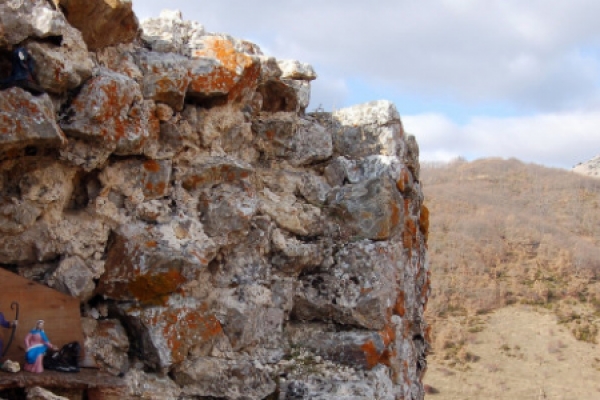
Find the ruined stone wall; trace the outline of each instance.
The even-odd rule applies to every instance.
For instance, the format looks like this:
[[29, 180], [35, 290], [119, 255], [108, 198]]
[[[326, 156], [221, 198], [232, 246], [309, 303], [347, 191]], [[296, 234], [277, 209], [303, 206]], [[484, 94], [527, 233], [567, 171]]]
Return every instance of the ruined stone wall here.
[[113, 374], [123, 373], [129, 385], [131, 398], [182, 399], [422, 399], [429, 335], [423, 316], [430, 284], [426, 250], [428, 219], [419, 180], [418, 148], [414, 137], [405, 134], [396, 108], [388, 101], [377, 101], [329, 113], [305, 113], [315, 72], [308, 64], [264, 56], [256, 45], [224, 35], [207, 33], [201, 25], [183, 20], [178, 12], [168, 12], [139, 26], [127, 0], [25, 0], [0, 3], [0, 78], [9, 78], [11, 50], [24, 46], [36, 61], [35, 77], [44, 94], [34, 94], [17, 84], [0, 92], [0, 265], [81, 300], [88, 361]]

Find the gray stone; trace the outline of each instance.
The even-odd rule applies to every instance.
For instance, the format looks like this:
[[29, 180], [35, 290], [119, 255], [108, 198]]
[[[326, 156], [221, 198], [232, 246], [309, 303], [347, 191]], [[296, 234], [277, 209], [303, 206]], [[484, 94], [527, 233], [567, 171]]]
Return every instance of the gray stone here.
[[58, 267], [52, 274], [48, 280], [48, 285], [60, 291], [73, 297], [78, 297], [83, 303], [93, 297], [95, 287], [94, 278], [94, 274], [87, 265], [85, 261], [78, 257], [72, 257], [64, 259], [60, 262]]
[[143, 154], [146, 143], [158, 139], [159, 129], [159, 124], [153, 112], [154, 104], [150, 101], [144, 101], [138, 84], [129, 77], [106, 70], [101, 70], [98, 75], [86, 82], [69, 107], [65, 112], [61, 121], [61, 126], [67, 135], [94, 142], [103, 147], [112, 150], [118, 155], [137, 154]]
[[37, 67], [35, 73], [35, 75], [41, 87], [45, 90], [52, 93], [61, 94], [78, 87], [86, 80], [92, 76], [92, 72], [94, 65], [89, 55], [87, 47], [84, 42], [79, 31], [66, 24], [59, 35], [60, 39], [60, 46], [45, 42], [30, 42], [26, 46], [34, 60]]
[[328, 208], [333, 219], [342, 227], [345, 235], [355, 239], [387, 240], [403, 227], [404, 215], [404, 209], [403, 200], [394, 182], [387, 176], [364, 181], [360, 183], [342, 186], [331, 191], [328, 198]]
[[145, 304], [164, 304], [170, 295], [175, 292], [185, 283], [196, 279], [200, 271], [215, 257], [217, 248], [212, 240], [205, 235], [199, 222], [185, 217], [175, 217], [168, 224], [150, 225], [138, 222], [121, 226], [115, 233], [115, 239], [108, 251], [104, 274], [98, 287], [98, 293], [110, 298], [120, 300], [135, 300]]
[[376, 101], [335, 111], [331, 117], [339, 124], [333, 135], [334, 152], [339, 155], [355, 159], [372, 155], [383, 155], [390, 156], [401, 155], [404, 150], [404, 133], [398, 112], [393, 104], [387, 101]]
[[281, 79], [304, 80], [309, 81], [317, 78], [317, 75], [311, 65], [294, 60], [279, 60], [278, 65], [281, 70]]
[[91, 318], [84, 318], [82, 323], [85, 341], [84, 341], [86, 357], [91, 357], [94, 361], [95, 365], [115, 375], [126, 372], [129, 368], [129, 361], [128, 354], [130, 347], [129, 339], [125, 330], [119, 320], [111, 319], [96, 320]]
[[173, 373], [176, 383], [183, 387], [183, 395], [222, 397], [233, 400], [261, 400], [275, 391], [276, 386], [267, 373], [258, 369], [249, 361], [235, 360], [226, 360], [215, 358], [202, 357], [194, 360], [186, 361], [175, 368]]
[[312, 320], [329, 321], [376, 330], [381, 330], [385, 328], [398, 294], [397, 286], [401, 280], [400, 271], [405, 267], [399, 256], [401, 248], [380, 242], [362, 241], [343, 246], [334, 256], [335, 264], [326, 271], [309, 273], [302, 276], [295, 291], [293, 312], [296, 319], [308, 321]]
[[221, 323], [208, 303], [191, 298], [184, 298], [175, 294], [168, 298], [164, 306], [155, 306], [142, 308], [124, 305], [120, 307], [129, 328], [138, 339], [135, 343], [136, 349], [148, 367], [160, 370], [168, 370], [172, 365], [182, 363], [192, 353], [198, 356], [205, 356], [209, 354], [216, 343], [221, 339], [225, 338]]
[[141, 400], [149, 399], [158, 400], [176, 400], [180, 399], [181, 389], [174, 381], [167, 377], [163, 377], [156, 374], [147, 373], [133, 369], [126, 374], [124, 378], [127, 382], [129, 389], [129, 395], [132, 400], [140, 399]]
[[322, 214], [320, 208], [299, 201], [293, 194], [279, 193], [274, 193], [266, 187], [259, 196], [260, 200], [259, 207], [260, 211], [269, 216], [276, 222], [279, 227], [300, 236], [318, 236], [322, 234], [324, 230]]
[[169, 53], [147, 52], [141, 52], [136, 55], [137, 62], [143, 74], [142, 91], [144, 98], [167, 104], [176, 111], [182, 111], [186, 92], [191, 79], [187, 63], [188, 59], [185, 57]]
[[35, 147], [58, 148], [63, 146], [67, 143], [67, 139], [56, 122], [53, 104], [47, 95], [35, 96], [17, 87], [0, 91], [0, 155], [17, 150], [22, 150], [29, 146]]
[[170, 10], [163, 10], [158, 18], [151, 18], [141, 22], [141, 26], [143, 30], [142, 39], [149, 45], [152, 50], [167, 53], [174, 53], [187, 56], [191, 55], [192, 48], [196, 46], [197, 41], [201, 40], [205, 33], [204, 27], [200, 24], [195, 22], [183, 20], [181, 12]]

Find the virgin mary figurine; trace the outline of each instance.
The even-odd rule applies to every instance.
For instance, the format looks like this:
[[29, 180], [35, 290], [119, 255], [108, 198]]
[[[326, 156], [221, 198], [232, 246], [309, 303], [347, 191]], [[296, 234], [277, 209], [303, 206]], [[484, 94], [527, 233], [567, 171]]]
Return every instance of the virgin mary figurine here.
[[26, 355], [26, 363], [24, 367], [24, 370], [29, 372], [40, 373], [44, 371], [43, 364], [43, 358], [48, 348], [58, 350], [55, 346], [51, 344], [44, 331], [44, 320], [38, 320], [35, 326], [26, 336], [24, 340], [25, 341]]

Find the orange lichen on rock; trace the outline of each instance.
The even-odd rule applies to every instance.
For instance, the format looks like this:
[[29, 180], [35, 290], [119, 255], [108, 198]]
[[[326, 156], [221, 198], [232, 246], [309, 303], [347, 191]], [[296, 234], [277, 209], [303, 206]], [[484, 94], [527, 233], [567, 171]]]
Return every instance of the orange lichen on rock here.
[[360, 347], [365, 356], [366, 368], [371, 369], [380, 363], [387, 364], [391, 363], [390, 358], [394, 353], [394, 350], [388, 348], [394, 342], [396, 335], [395, 330], [392, 325], [387, 325], [384, 329], [378, 332], [378, 334], [384, 343], [383, 350], [379, 350], [373, 339], [368, 340]]
[[404, 291], [399, 291], [394, 308], [393, 307], [394, 314], [404, 317], [406, 312], [405, 301], [405, 296]]
[[425, 241], [426, 244], [428, 240], [429, 228], [429, 209], [423, 204], [421, 207], [419, 221], [419, 228], [424, 237]]
[[[189, 350], [192, 345], [200, 345], [208, 343], [223, 334], [222, 326], [216, 316], [201, 308], [197, 310], [191, 310], [179, 311], [177, 315], [172, 315], [173, 319], [169, 320], [163, 329], [163, 334], [167, 340], [168, 347], [171, 351], [171, 355], [174, 363], [181, 362], [187, 357]], [[183, 336], [182, 333], [188, 333]]]
[[236, 101], [247, 91], [252, 91], [256, 88], [260, 74], [260, 64], [251, 56], [237, 50], [231, 40], [225, 37], [217, 36], [212, 36], [205, 39], [203, 48], [194, 52], [193, 57], [200, 58], [217, 59], [218, 65], [212, 65], [212, 70], [206, 74], [192, 74], [192, 80], [187, 91], [208, 96], [219, 94], [227, 94], [228, 101]]
[[171, 270], [166, 272], [152, 275], [149, 274], [138, 276], [128, 284], [128, 288], [134, 297], [141, 302], [146, 304], [161, 305], [165, 303], [169, 294], [173, 293], [186, 281], [179, 271], [175, 270]]
[[161, 166], [160, 165], [157, 161], [153, 160], [148, 160], [143, 163], [143, 167], [146, 171], [153, 172], [158, 172], [161, 170]]

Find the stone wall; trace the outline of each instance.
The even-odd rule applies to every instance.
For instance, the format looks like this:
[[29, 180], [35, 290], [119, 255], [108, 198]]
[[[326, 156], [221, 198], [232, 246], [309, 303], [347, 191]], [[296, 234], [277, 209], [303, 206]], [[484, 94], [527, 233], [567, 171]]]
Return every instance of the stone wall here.
[[81, 300], [86, 350], [98, 367], [127, 379], [132, 399], [422, 399], [430, 332], [423, 316], [430, 288], [426, 249], [428, 218], [419, 181], [418, 147], [413, 136], [406, 135], [394, 105], [382, 100], [328, 113], [306, 113], [315, 72], [308, 64], [265, 56], [256, 45], [225, 35], [207, 33], [201, 25], [183, 20], [179, 12], [166, 12], [139, 25], [127, 0], [26, 0], [0, 3], [0, 79], [10, 75], [10, 51], [19, 46], [26, 48], [36, 62], [35, 76], [43, 94], [31, 93], [18, 84], [0, 91], [0, 265]]

